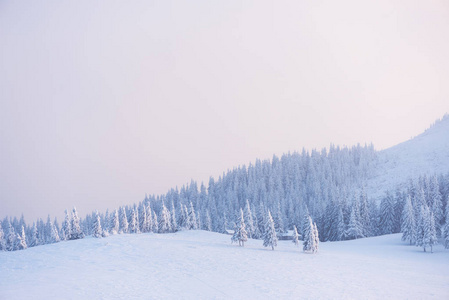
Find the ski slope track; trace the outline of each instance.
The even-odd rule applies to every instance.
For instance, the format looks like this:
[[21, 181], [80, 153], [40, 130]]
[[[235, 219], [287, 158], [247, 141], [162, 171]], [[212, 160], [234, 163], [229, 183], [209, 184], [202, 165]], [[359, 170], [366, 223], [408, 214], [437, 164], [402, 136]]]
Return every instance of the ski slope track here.
[[423, 133], [412, 139], [382, 151], [378, 152], [378, 160], [373, 177], [368, 180], [366, 190], [369, 196], [374, 199], [379, 199], [385, 195], [385, 190], [393, 191], [397, 188], [405, 188], [410, 179], [415, 179], [422, 175], [445, 174], [449, 172], [449, 115], [445, 115], [442, 119], [437, 122]]
[[126, 234], [97, 239], [89, 238], [30, 248], [24, 251], [0, 252], [0, 299], [343, 299], [449, 299], [449, 252], [440, 245], [435, 248], [433, 253], [424, 253], [421, 248], [410, 246], [400, 241], [400, 234], [389, 235], [350, 241], [321, 243], [318, 254], [305, 254], [290, 241], [280, 241], [275, 251], [263, 247], [261, 240], [249, 240], [243, 248], [230, 243], [230, 236], [203, 231], [183, 231], [170, 234]]

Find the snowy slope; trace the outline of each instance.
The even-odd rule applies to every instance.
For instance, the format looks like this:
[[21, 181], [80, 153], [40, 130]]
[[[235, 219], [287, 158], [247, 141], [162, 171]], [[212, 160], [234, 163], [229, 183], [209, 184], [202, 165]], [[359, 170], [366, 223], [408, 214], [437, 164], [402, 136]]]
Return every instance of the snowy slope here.
[[376, 199], [382, 197], [386, 190], [394, 190], [398, 185], [404, 187], [407, 183], [409, 178], [415, 179], [421, 175], [426, 174], [437, 174], [449, 172], [449, 115], [448, 114], [423, 133], [412, 139], [385, 150], [378, 152], [378, 162], [372, 177], [367, 184], [367, 191], [369, 196]]
[[0, 299], [248, 299], [400, 299], [449, 299], [449, 252], [438, 245], [433, 254], [422, 252], [419, 248], [401, 243], [399, 234], [344, 242], [322, 243], [320, 252], [314, 255], [303, 253], [289, 241], [281, 241], [275, 251], [264, 249], [259, 240], [250, 240], [244, 248], [230, 244], [230, 236], [201, 231], [186, 231], [173, 234], [140, 234], [111, 236], [105, 239], [89, 238], [32, 248], [22, 251], [0, 253]]

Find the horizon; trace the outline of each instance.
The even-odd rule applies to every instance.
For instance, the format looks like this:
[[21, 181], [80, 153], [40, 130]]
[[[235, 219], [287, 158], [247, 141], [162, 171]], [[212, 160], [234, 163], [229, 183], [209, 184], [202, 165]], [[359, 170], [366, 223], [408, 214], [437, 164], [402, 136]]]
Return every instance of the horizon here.
[[[160, 193], [147, 193], [138, 200], [125, 204], [120, 204], [116, 207], [108, 207], [101, 209], [94, 208], [90, 211], [80, 214], [81, 219], [94, 212], [97, 211], [109, 210], [111, 212], [123, 206], [132, 206], [139, 203], [147, 198], [163, 196], [172, 190], [176, 190], [179, 191], [182, 187], [191, 185], [192, 181], [198, 184], [198, 189], [203, 184], [208, 188], [208, 182], [211, 177], [215, 182], [228, 172], [243, 167], [247, 167], [251, 164], [254, 165], [257, 160], [264, 161], [268, 161], [271, 163], [274, 156], [280, 158], [284, 155], [303, 152], [303, 149], [308, 156], [313, 151], [320, 152], [325, 149], [327, 154], [331, 146], [342, 149], [342, 148], [346, 148], [350, 149], [357, 146], [373, 146], [375, 151], [378, 153], [384, 150], [387, 150], [401, 144], [412, 140], [430, 130], [440, 122], [446, 119], [449, 120], [449, 114], [445, 112], [442, 117], [437, 119], [428, 126], [421, 132], [403, 141], [384, 149], [377, 149], [373, 143], [366, 143], [363, 145], [359, 143], [352, 145], [335, 145], [331, 143], [329, 146], [320, 149], [316, 148], [308, 149], [304, 147], [301, 149], [285, 152], [280, 155], [273, 154], [271, 157], [263, 158], [256, 158], [249, 162], [228, 168], [216, 176], [209, 176], [207, 179], [199, 181], [193, 178], [178, 186], [178, 185], [170, 187], [164, 192]], [[19, 215], [10, 215], [0, 216], [0, 220], [6, 217], [11, 219], [15, 218], [19, 219], [23, 216], [26, 223], [31, 224], [41, 219], [45, 221], [47, 216], [38, 217], [34, 220], [30, 220], [22, 213]], [[74, 208], [76, 208], [76, 203], [71, 206], [66, 208], [58, 215], [54, 215], [46, 214], [51, 217], [52, 222], [56, 218], [58, 222], [62, 222], [65, 210], [70, 211]]]

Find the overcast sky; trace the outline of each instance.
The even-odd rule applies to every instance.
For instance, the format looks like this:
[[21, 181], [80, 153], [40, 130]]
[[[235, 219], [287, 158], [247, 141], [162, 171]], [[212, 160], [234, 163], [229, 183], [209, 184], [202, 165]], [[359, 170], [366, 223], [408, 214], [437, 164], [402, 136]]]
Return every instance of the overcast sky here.
[[418, 134], [449, 110], [449, 1], [260, 1], [122, 1], [0, 0], [0, 217], [24, 215], [28, 223], [49, 213], [61, 219], [64, 209], [76, 206], [82, 216], [95, 209], [103, 210], [141, 201], [146, 194], [159, 194], [193, 180], [204, 181], [231, 168], [291, 151], [327, 147], [331, 143], [342, 145], [373, 142], [377, 150], [387, 148]]

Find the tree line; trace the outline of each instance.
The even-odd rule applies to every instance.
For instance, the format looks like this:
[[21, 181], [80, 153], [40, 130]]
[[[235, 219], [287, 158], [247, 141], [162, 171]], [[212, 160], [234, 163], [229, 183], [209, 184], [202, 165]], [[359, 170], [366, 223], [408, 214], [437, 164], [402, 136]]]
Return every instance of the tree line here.
[[216, 180], [211, 177], [207, 186], [202, 183], [199, 188], [195, 181], [181, 187], [172, 189], [164, 195], [148, 196], [141, 202], [102, 213], [94, 212], [81, 219], [74, 208], [66, 214], [62, 225], [48, 217], [46, 224], [41, 218], [30, 225], [25, 224], [24, 218], [5, 218], [0, 225], [0, 240], [2, 249], [10, 250], [67, 240], [72, 240], [91, 235], [104, 236], [111, 234], [149, 232], [163, 233], [184, 230], [199, 229], [223, 233], [236, 228], [240, 221], [242, 211], [248, 238], [263, 239], [269, 214], [273, 221], [274, 230], [277, 236], [295, 228], [300, 236], [305, 237], [307, 229], [306, 216], [310, 216], [316, 226], [320, 241], [338, 241], [401, 232], [404, 208], [409, 196], [415, 212], [415, 222], [422, 219], [419, 215], [425, 203], [434, 220], [436, 236], [445, 238], [444, 226], [447, 222], [447, 200], [449, 196], [449, 174], [444, 175], [422, 176], [410, 181], [406, 189], [388, 192], [378, 205], [363, 189], [364, 182], [369, 179], [377, 162], [377, 154], [372, 145], [339, 148], [332, 145], [328, 150], [286, 154], [280, 158], [273, 156], [272, 160], [256, 160], [255, 164], [244, 165], [224, 173]]

